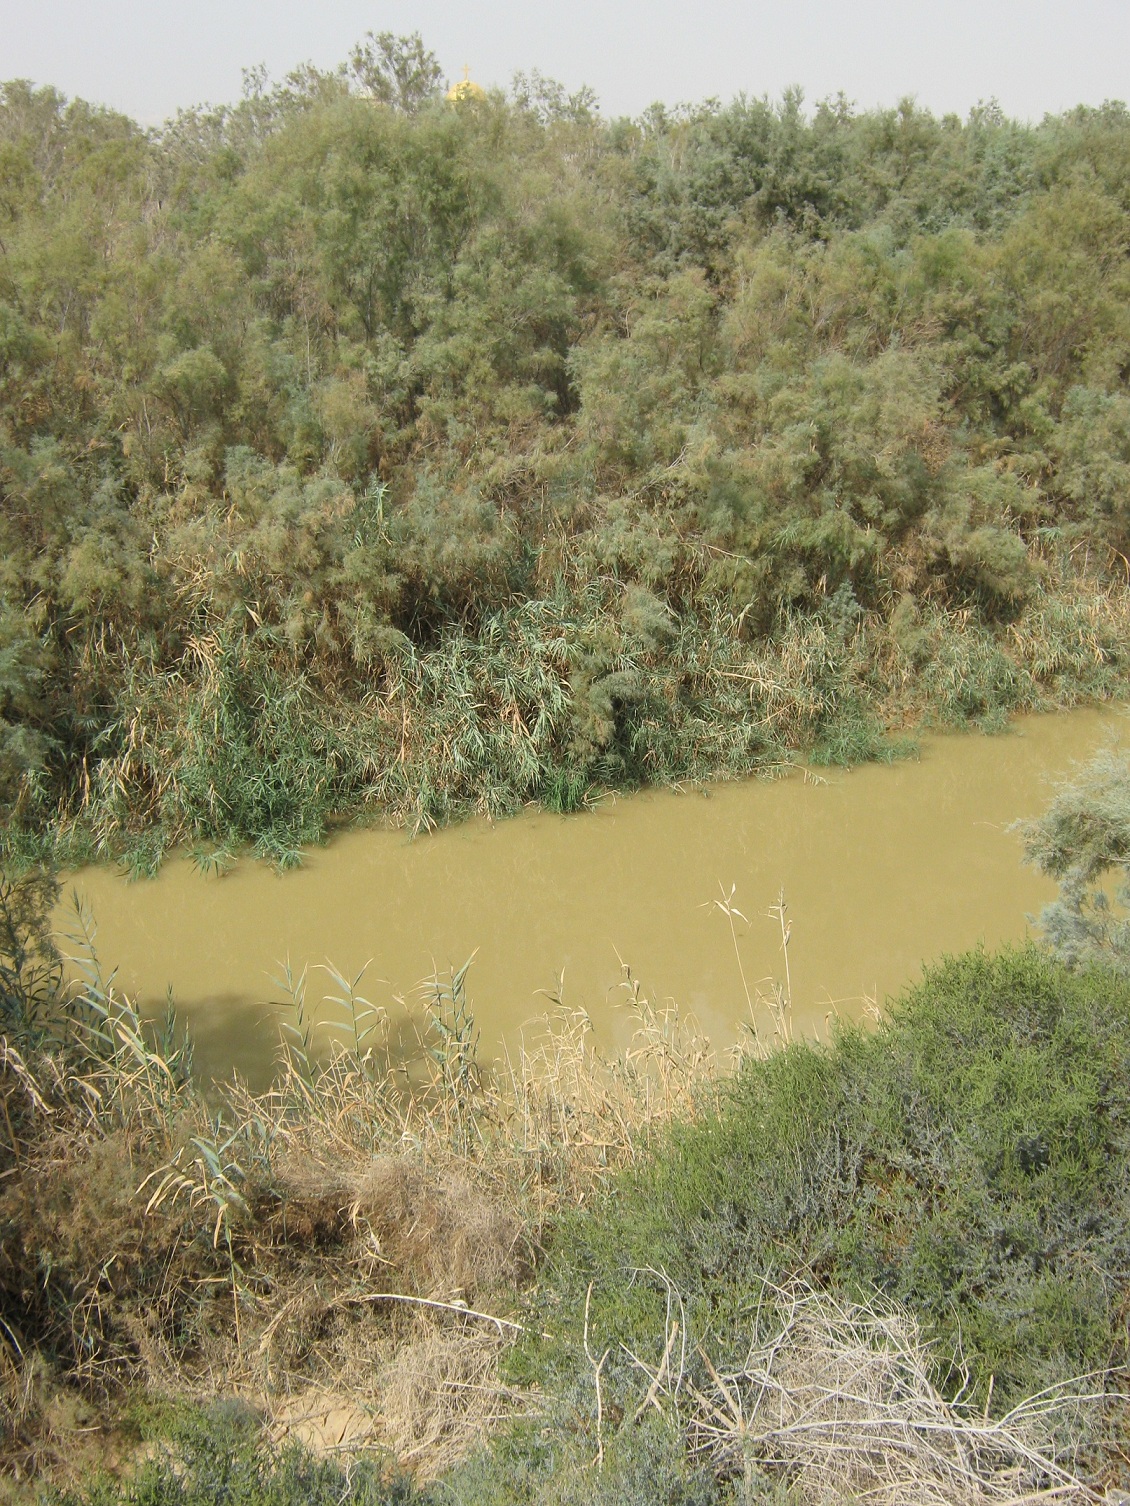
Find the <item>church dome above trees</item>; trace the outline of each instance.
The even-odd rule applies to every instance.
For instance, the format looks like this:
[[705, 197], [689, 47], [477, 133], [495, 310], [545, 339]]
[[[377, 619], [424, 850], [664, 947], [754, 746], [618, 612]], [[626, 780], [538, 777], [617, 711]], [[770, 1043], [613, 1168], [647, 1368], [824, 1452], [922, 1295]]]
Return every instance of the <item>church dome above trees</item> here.
[[482, 87], [471, 79], [469, 65], [464, 65], [464, 77], [449, 90], [446, 97], [449, 101], [458, 103], [469, 100], [482, 100], [486, 98], [486, 92]]

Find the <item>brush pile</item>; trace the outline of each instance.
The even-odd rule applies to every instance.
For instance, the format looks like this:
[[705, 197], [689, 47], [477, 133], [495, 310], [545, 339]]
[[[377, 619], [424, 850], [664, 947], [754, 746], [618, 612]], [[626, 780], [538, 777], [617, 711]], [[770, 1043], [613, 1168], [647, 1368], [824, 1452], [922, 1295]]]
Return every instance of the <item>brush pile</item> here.
[[936, 1387], [937, 1362], [912, 1315], [880, 1300], [853, 1304], [798, 1282], [786, 1288], [766, 1287], [748, 1356], [741, 1368], [721, 1374], [707, 1361], [712, 1384], [703, 1391], [690, 1387], [694, 1408], [689, 1428], [694, 1450], [708, 1455], [717, 1470], [754, 1480], [784, 1479], [802, 1506], [830, 1506], [848, 1500], [864, 1500], [877, 1506], [989, 1506], [1053, 1500], [1079, 1504], [1100, 1499], [1075, 1472], [1074, 1452], [1086, 1429], [1088, 1410], [1102, 1397], [1093, 1377], [1025, 1400], [993, 1419], [987, 1409], [944, 1398]]

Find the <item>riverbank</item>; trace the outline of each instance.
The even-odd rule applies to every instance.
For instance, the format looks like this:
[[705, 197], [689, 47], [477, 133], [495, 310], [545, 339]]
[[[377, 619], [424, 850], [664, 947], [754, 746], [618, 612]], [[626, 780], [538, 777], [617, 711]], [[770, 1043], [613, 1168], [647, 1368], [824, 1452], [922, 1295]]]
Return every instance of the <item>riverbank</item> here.
[[[347, 944], [269, 923], [320, 871], [281, 878], [340, 821], [370, 820], [476, 847], [479, 818], [543, 822], [625, 792], [896, 759], [921, 729], [999, 727], [1013, 714], [1110, 700], [1130, 688], [1129, 115], [1115, 103], [1026, 124], [979, 106], [968, 118], [745, 98], [615, 121], [541, 77], [451, 101], [420, 38], [368, 37], [337, 70], [305, 66], [227, 109], [186, 111], [158, 130], [21, 80], [0, 84], [0, 139], [9, 174], [0, 269], [0, 1139], [0, 1430], [14, 1494], [39, 1470], [87, 1506], [289, 1506], [302, 1502], [717, 1506], [1078, 1500], [1123, 1479], [1128, 1241], [1130, 1012], [1125, 983], [1026, 951], [969, 951], [991, 928], [969, 832], [937, 796], [871, 803], [849, 846], [833, 851], [842, 822], [787, 833], [831, 882], [822, 907], [785, 870], [756, 892], [747, 870], [775, 822], [732, 822], [747, 848], [700, 841], [706, 809], [731, 814], [736, 784], [670, 802], [683, 824], [647, 843], [614, 810], [562, 831], [612, 833], [612, 858], [582, 873], [576, 931], [603, 953], [591, 980], [523, 904], [568, 910], [534, 861], [470, 864], [452, 886], [513, 912], [532, 943], [519, 1016], [542, 987], [557, 1012], [494, 1071], [486, 954], [471, 1007], [464, 963], [483, 928], [385, 982], [383, 926], [418, 938], [457, 904], [424, 876], [412, 917], [358, 859], [326, 903], [364, 926]], [[236, 993], [176, 962], [123, 993], [98, 966], [84, 914], [69, 993], [46, 937], [53, 868], [99, 863], [149, 877], [184, 848], [215, 917], [187, 947], [242, 958], [256, 975]], [[1044, 850], [1064, 885], [1052, 939], [1124, 969], [1128, 932], [1087, 888], [1130, 851], [1122, 772], [1069, 799]], [[287, 1030], [278, 1079], [202, 1086], [174, 1022], [153, 1018], [170, 980], [246, 1032], [273, 972]], [[833, 1018], [884, 987], [867, 927], [877, 917], [918, 962], [952, 948], [875, 1029], [802, 1043], [801, 1000]], [[716, 997], [754, 1019], [730, 1074], [668, 992], [710, 1017]], [[718, 965], [639, 981], [692, 912]], [[660, 936], [607, 934], [619, 892], [638, 892]], [[1119, 841], [1074, 862], [1098, 790]], [[946, 868], [973, 919], [923, 934], [950, 909], [927, 882]], [[860, 855], [879, 846], [919, 862], [870, 887]], [[851, 977], [804, 976], [821, 933]], [[129, 908], [181, 892], [178, 862]], [[609, 1033], [608, 984], [620, 986], [626, 1034]], [[432, 974], [413, 1016], [395, 997]], [[798, 786], [831, 806], [844, 785]], [[240, 916], [259, 878], [275, 888]]]
[[[882, 1485], [884, 1501], [924, 1500], [1095, 1499], [1081, 1484], [1118, 1483], [1130, 1226], [1121, 1187], [1129, 1171], [1130, 989], [1105, 974], [1074, 975], [1031, 949], [991, 957], [975, 953], [928, 972], [876, 1031], [751, 1055], [725, 1075], [687, 1024], [636, 995], [634, 1050], [614, 1062], [593, 1051], [582, 1018], [560, 1013], [541, 1046], [501, 1081], [478, 1069], [460, 980], [433, 998], [426, 1074], [411, 1093], [364, 1051], [376, 1022], [357, 1006], [355, 1049], [319, 1070], [296, 1016], [282, 1084], [266, 1097], [231, 1088], [219, 1117], [198, 1098], [184, 1067], [92, 973], [70, 1016], [75, 1028], [67, 1051], [2, 1055], [5, 1124], [0, 1209], [4, 1233], [3, 1448], [10, 1493], [25, 1499], [38, 1470], [81, 1501], [216, 1504], [242, 1479], [241, 1501], [462, 1502], [586, 1501], [819, 1502]], [[802, 1447], [776, 1399], [813, 1385], [823, 1398]], [[844, 1429], [871, 1438], [843, 1455]], [[90, 1485], [99, 1465], [120, 1479]]]
[[[780, 773], [801, 761], [832, 768], [895, 760], [913, 751], [915, 730], [999, 729], [1015, 714], [1054, 710], [1124, 695], [1130, 679], [1130, 589], [1117, 582], [1050, 566], [1020, 617], [1004, 624], [978, 622], [968, 611], [910, 607], [896, 622], [875, 614], [843, 613], [829, 600], [818, 613], [792, 618], [767, 638], [749, 641], [737, 619], [720, 610], [690, 611], [646, 652], [618, 654], [616, 675], [626, 688], [609, 702], [606, 753], [589, 758], [570, 729], [581, 712], [574, 666], [588, 639], [614, 632], [610, 606], [581, 593], [572, 603], [529, 602], [492, 617], [475, 635], [453, 630], [427, 649], [411, 649], [387, 671], [380, 693], [331, 703], [307, 688], [240, 687], [227, 659], [137, 693], [140, 703], [123, 711], [134, 730], [119, 758], [102, 762], [81, 793], [50, 810], [24, 802], [0, 830], [0, 850], [9, 868], [43, 859], [65, 869], [110, 860], [136, 877], [153, 876], [179, 843], [205, 871], [224, 872], [242, 851], [290, 869], [342, 819], [379, 820], [418, 833], [477, 815], [492, 820], [532, 806], [564, 813], [618, 792]], [[223, 728], [231, 696], [256, 710], [253, 740]], [[196, 723], [211, 706], [208, 736]]]

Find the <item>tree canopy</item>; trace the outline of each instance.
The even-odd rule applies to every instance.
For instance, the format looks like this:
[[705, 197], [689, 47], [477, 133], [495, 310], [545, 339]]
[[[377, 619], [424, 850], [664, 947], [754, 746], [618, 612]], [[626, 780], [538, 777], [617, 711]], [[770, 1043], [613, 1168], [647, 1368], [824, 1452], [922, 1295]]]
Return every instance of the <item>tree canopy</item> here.
[[840, 98], [805, 109], [799, 93], [605, 120], [593, 100], [534, 74], [482, 99], [445, 100], [435, 59], [418, 38], [367, 36], [337, 70], [300, 69], [278, 84], [253, 71], [237, 107], [185, 112], [159, 130], [17, 80], [0, 86], [0, 779], [9, 833], [79, 831], [105, 850], [172, 839], [259, 840], [279, 855], [320, 830], [327, 811], [373, 804], [427, 823], [466, 810], [577, 802], [588, 785], [746, 770], [795, 747], [875, 751], [879, 728], [924, 709], [954, 721], [1123, 685], [1130, 507], [1130, 118], [1120, 104], [1019, 125], [991, 106], [941, 120], [912, 103], [861, 113]]

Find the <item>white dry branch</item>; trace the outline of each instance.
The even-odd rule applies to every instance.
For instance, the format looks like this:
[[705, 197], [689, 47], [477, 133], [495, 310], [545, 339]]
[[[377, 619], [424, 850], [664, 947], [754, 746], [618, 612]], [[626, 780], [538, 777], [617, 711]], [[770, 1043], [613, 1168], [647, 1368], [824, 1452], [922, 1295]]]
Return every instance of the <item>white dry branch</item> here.
[[1089, 1503], [1102, 1499], [1076, 1475], [1070, 1447], [1055, 1440], [1078, 1435], [1083, 1413], [1107, 1399], [1096, 1376], [1028, 1398], [998, 1418], [963, 1400], [948, 1401], [935, 1389], [932, 1353], [912, 1315], [880, 1301], [854, 1304], [797, 1284], [765, 1291], [748, 1357], [739, 1369], [721, 1373], [700, 1349], [710, 1380], [700, 1389], [686, 1382], [682, 1392], [694, 1405], [688, 1421], [691, 1449], [721, 1473], [788, 1480], [791, 1497], [806, 1506], [831, 1506], [848, 1501], [878, 1506], [1014, 1506], [1042, 1501]]

